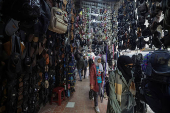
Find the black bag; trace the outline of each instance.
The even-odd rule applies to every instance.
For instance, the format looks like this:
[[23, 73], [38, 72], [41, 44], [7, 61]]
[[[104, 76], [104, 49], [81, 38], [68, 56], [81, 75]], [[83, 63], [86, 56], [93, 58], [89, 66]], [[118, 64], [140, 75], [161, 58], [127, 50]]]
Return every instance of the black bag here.
[[32, 61], [30, 56], [30, 52], [31, 44], [27, 42], [26, 44], [27, 50], [26, 49], [27, 53], [26, 51], [25, 62], [24, 61], [25, 65], [25, 69], [27, 73], [31, 73], [32, 71], [32, 65], [31, 67]]
[[47, 3], [46, 4], [45, 0], [40, 0], [40, 5], [41, 3], [40, 7], [41, 5], [40, 10], [41, 14], [39, 18], [39, 30], [41, 35], [45, 34], [47, 31], [51, 16], [51, 12], [49, 7]]
[[40, 15], [40, 0], [6, 0], [4, 1], [3, 10], [3, 14], [9, 16], [10, 16], [15, 19], [19, 21], [23, 21], [27, 20], [30, 21], [28, 20], [33, 20], [39, 17]]
[[43, 57], [37, 61], [37, 63], [40, 68], [41, 70], [42, 68], [42, 71], [45, 69], [46, 61], [44, 57]]
[[20, 73], [22, 69], [21, 62], [21, 51], [20, 38], [14, 35], [12, 37], [12, 48], [10, 58], [9, 57], [7, 68], [8, 68], [7, 70], [7, 74], [9, 79], [12, 79], [16, 77], [16, 74]]
[[94, 91], [92, 90], [90, 90], [89, 93], [89, 99], [92, 100]]
[[109, 81], [107, 81], [106, 84], [106, 93], [109, 98], [110, 91], [109, 88], [110, 88]]
[[141, 0], [139, 3], [138, 9], [141, 14], [144, 14], [148, 12], [148, 9], [145, 1], [143, 0], [143, 3]]
[[150, 80], [163, 83], [165, 84], [169, 84], [170, 82], [170, 53], [167, 51], [163, 50], [160, 50], [153, 52], [149, 58], [147, 69], [145, 72], [145, 73]]

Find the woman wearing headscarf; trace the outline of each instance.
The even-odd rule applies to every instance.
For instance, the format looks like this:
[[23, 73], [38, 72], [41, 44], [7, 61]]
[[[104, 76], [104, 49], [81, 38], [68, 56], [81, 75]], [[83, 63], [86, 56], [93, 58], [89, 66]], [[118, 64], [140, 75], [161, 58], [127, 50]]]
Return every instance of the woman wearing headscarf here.
[[96, 56], [95, 59], [95, 61], [92, 65], [90, 69], [90, 87], [94, 92], [93, 94], [94, 98], [95, 110], [97, 113], [101, 113], [100, 112], [98, 105], [98, 95], [102, 94], [101, 93], [101, 88], [103, 80], [103, 67], [101, 63], [101, 58], [100, 56]]
[[128, 56], [123, 56], [125, 55], [118, 57], [117, 66], [118, 69], [117, 69], [113, 72], [110, 74], [109, 79], [109, 96], [107, 109], [107, 113], [134, 113], [134, 106], [136, 105], [134, 97], [135, 93], [135, 86], [133, 82], [134, 78], [132, 76], [131, 72], [133, 64], [133, 63], [132, 59]]

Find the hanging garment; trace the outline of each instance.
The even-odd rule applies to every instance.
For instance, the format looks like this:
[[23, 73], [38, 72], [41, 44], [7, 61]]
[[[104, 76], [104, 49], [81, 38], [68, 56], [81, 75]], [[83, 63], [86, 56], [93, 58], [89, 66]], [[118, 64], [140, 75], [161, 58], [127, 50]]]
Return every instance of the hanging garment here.
[[109, 77], [109, 88], [110, 86], [109, 95], [107, 110], [107, 113], [134, 113], [134, 107], [136, 104], [135, 100], [130, 90], [130, 86], [132, 85], [132, 82], [134, 78], [131, 78], [128, 83], [126, 81], [122, 74], [119, 70], [115, 70], [117, 71], [112, 72]]

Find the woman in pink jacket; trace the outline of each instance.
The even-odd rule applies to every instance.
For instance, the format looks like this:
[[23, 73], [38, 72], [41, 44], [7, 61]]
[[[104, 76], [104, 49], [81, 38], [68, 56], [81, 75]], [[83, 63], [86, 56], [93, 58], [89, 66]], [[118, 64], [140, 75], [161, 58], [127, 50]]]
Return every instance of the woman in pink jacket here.
[[90, 88], [94, 91], [93, 95], [94, 93], [94, 98], [95, 110], [97, 113], [101, 113], [100, 112], [98, 105], [98, 95], [102, 94], [101, 93], [101, 88], [103, 81], [103, 67], [101, 63], [101, 58], [100, 56], [96, 56], [95, 59], [95, 61], [92, 65], [90, 69]]

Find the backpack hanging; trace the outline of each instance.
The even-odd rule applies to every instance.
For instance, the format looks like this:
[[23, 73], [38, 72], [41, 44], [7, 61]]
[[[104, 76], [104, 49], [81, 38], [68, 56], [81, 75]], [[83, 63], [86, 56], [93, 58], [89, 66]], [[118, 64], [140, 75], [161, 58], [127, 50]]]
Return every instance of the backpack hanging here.
[[169, 77], [170, 73], [170, 52], [165, 50], [157, 50], [159, 51], [154, 51], [148, 58], [147, 62], [148, 62], [146, 67], [144, 71], [147, 76], [147, 78], [153, 81], [159, 82], [165, 84], [169, 84], [170, 82], [170, 75]]
[[51, 10], [51, 19], [50, 24], [48, 28], [50, 30], [59, 34], [63, 34], [66, 33], [68, 24], [66, 23], [68, 23], [67, 14], [66, 12], [56, 7], [52, 7]]

